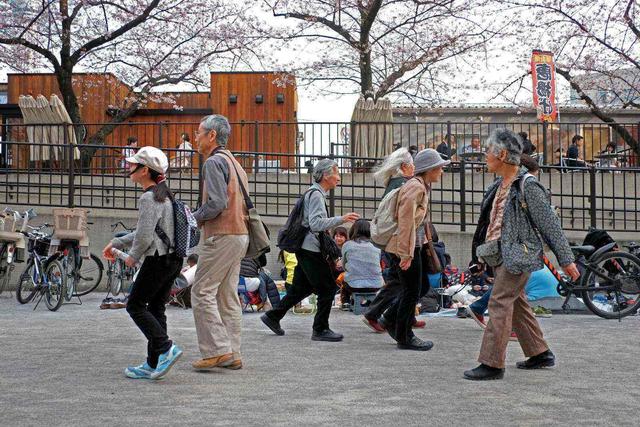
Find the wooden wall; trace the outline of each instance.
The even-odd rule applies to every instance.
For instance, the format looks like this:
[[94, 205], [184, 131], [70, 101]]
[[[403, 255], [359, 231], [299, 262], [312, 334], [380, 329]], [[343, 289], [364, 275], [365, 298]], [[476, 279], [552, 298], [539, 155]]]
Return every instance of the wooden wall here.
[[[297, 96], [295, 80], [291, 75], [285, 76], [288, 84], [282, 85], [277, 82], [283, 78], [281, 73], [265, 72], [249, 72], [245, 73], [223, 72], [211, 72], [211, 80], [212, 108], [216, 114], [221, 114], [227, 117], [232, 124], [232, 134], [229, 145], [232, 150], [241, 151], [256, 151], [272, 153], [296, 153], [297, 126], [285, 122], [294, 123], [297, 118]], [[282, 169], [295, 165], [294, 158], [270, 155], [266, 155], [262, 157], [267, 160], [279, 160]], [[255, 124], [249, 123], [242, 125], [241, 122], [277, 122], [269, 125], [258, 125], [257, 135]], [[284, 94], [284, 103], [280, 104], [276, 102], [277, 94]], [[228, 98], [232, 95], [237, 95], [237, 103], [232, 104]], [[256, 95], [263, 95], [263, 101], [260, 105], [255, 99]], [[284, 123], [278, 126], [278, 122]]]
[[[280, 125], [277, 122], [296, 122], [297, 100], [295, 81], [291, 75], [287, 77], [288, 84], [282, 87], [275, 83], [281, 75], [269, 72], [251, 73], [217, 73], [211, 73], [211, 92], [167, 92], [151, 98], [140, 113], [118, 125], [105, 140], [106, 145], [113, 146], [100, 162], [99, 168], [110, 168], [108, 164], [118, 164], [116, 159], [109, 159], [110, 155], [117, 157], [129, 136], [138, 137], [139, 146], [151, 145], [163, 148], [176, 148], [180, 143], [180, 134], [185, 131], [193, 142], [199, 123], [205, 112], [225, 115], [232, 124], [232, 135], [229, 146], [232, 150], [273, 152], [295, 154], [297, 130], [296, 124]], [[112, 74], [88, 73], [74, 74], [73, 86], [78, 99], [87, 135], [91, 136], [105, 123], [111, 122], [108, 108], [122, 106], [131, 89]], [[8, 103], [17, 104], [20, 95], [44, 96], [48, 98], [55, 93], [61, 98], [56, 77], [52, 74], [8, 74]], [[292, 159], [278, 158], [282, 168], [295, 164]], [[229, 104], [229, 94], [238, 94], [238, 104]], [[257, 104], [254, 97], [261, 93], [264, 98], [263, 104]], [[284, 95], [284, 103], [278, 104], [275, 97], [280, 93]], [[271, 125], [264, 125], [254, 126], [255, 122], [276, 122]], [[26, 161], [29, 151], [20, 156]], [[175, 101], [162, 99], [165, 95]], [[264, 156], [267, 160], [276, 158], [272, 156]], [[165, 110], [154, 114], [152, 110]], [[188, 110], [200, 110], [191, 114]]]

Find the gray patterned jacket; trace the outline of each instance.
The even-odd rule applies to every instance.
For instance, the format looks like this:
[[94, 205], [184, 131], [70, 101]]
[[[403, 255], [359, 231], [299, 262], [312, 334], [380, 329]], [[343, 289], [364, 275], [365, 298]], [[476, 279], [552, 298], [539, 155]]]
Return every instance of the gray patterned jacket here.
[[[520, 186], [519, 180], [526, 174], [522, 171], [511, 187], [505, 207], [501, 236], [502, 255], [505, 268], [513, 274], [536, 271], [544, 267], [541, 257], [543, 250], [543, 245], [539, 237], [531, 226], [526, 213], [522, 208], [519, 200]], [[556, 256], [561, 266], [565, 266], [572, 263], [575, 259], [562, 229], [560, 221], [551, 207], [547, 190], [535, 179], [531, 178], [526, 181], [524, 188], [524, 196], [534, 224], [544, 240]], [[486, 222], [489, 218], [483, 218], [484, 214], [490, 213], [497, 188], [502, 182], [501, 176], [488, 188], [481, 205], [481, 215], [478, 226], [479, 230], [474, 237], [474, 255], [476, 246], [483, 243], [486, 236]], [[485, 230], [480, 229], [484, 224]]]

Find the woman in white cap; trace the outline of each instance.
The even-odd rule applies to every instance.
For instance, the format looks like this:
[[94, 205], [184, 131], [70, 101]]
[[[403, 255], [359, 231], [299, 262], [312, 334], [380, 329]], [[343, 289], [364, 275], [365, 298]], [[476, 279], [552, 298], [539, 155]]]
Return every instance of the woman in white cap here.
[[[129, 268], [141, 263], [140, 269], [129, 296], [127, 304], [127, 311], [148, 340], [147, 353], [147, 360], [139, 366], [131, 366], [125, 369], [125, 375], [130, 378], [139, 379], [158, 379], [164, 376], [182, 354], [182, 350], [170, 340], [167, 334], [165, 307], [173, 282], [180, 272], [182, 258], [178, 257], [173, 250], [174, 230], [173, 195], [166, 183], [165, 174], [168, 167], [168, 159], [162, 151], [154, 147], [143, 147], [134, 155], [126, 159], [129, 169], [129, 176], [132, 181], [140, 185], [144, 190], [138, 201], [139, 211], [136, 231], [122, 237], [113, 239], [103, 250], [103, 256], [110, 260], [115, 259], [111, 249], [130, 248], [125, 263]], [[163, 231], [171, 242], [171, 246], [167, 247], [157, 231], [157, 227]]]
[[397, 233], [393, 235], [384, 250], [391, 255], [391, 264], [389, 276], [389, 281], [399, 282], [398, 286], [402, 288], [399, 298], [391, 305], [384, 315], [384, 327], [387, 331], [397, 342], [398, 348], [411, 350], [426, 351], [432, 348], [432, 341], [424, 341], [413, 335], [412, 326], [415, 307], [418, 300], [422, 279], [422, 271], [421, 248], [425, 241], [425, 220], [428, 208], [430, 184], [440, 180], [444, 167], [451, 162], [443, 159], [436, 150], [426, 149], [418, 153], [414, 160], [415, 176], [404, 184], [399, 190], [397, 211], [398, 225]]

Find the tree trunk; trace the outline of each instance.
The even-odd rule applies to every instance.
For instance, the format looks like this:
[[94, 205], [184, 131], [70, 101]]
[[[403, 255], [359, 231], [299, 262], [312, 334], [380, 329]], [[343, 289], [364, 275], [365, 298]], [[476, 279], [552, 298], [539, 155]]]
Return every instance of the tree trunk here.
[[360, 78], [361, 94], [366, 98], [371, 98], [374, 96], [373, 83], [372, 69], [371, 60], [371, 54], [369, 48], [362, 46], [360, 52], [360, 60], [359, 64], [361, 79]]

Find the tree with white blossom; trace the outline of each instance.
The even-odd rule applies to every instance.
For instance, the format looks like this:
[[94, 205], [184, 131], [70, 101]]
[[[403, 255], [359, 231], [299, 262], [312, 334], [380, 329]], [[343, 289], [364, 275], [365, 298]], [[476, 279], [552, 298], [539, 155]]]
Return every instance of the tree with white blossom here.
[[[73, 89], [73, 74], [82, 71], [111, 73], [128, 85], [128, 93], [118, 97], [118, 105], [112, 105], [112, 123], [106, 124], [89, 137], [89, 145], [100, 145], [116, 124], [125, 120], [159, 94], [153, 91], [165, 85], [187, 84], [200, 88], [208, 86], [208, 71], [211, 66], [233, 68], [248, 60], [254, 53], [256, 39], [251, 32], [251, 17], [246, 14], [253, 2], [232, 2], [218, 0], [0, 0], [0, 65], [19, 72], [47, 70], [54, 73], [66, 108], [74, 123], [83, 123], [78, 96]], [[95, 147], [84, 147], [83, 152], [86, 161], [95, 153]]]
[[[460, 63], [473, 63], [477, 58], [473, 54], [482, 53], [487, 42], [498, 33], [488, 16], [489, 2], [482, 0], [264, 0], [265, 9], [281, 20], [265, 30], [276, 41], [273, 48], [293, 49], [300, 54], [282, 64], [283, 68], [296, 71], [302, 80], [317, 85], [321, 90], [338, 94], [357, 93], [375, 100], [389, 96], [416, 103], [437, 103], [448, 90]], [[311, 52], [307, 60], [302, 52]]]

